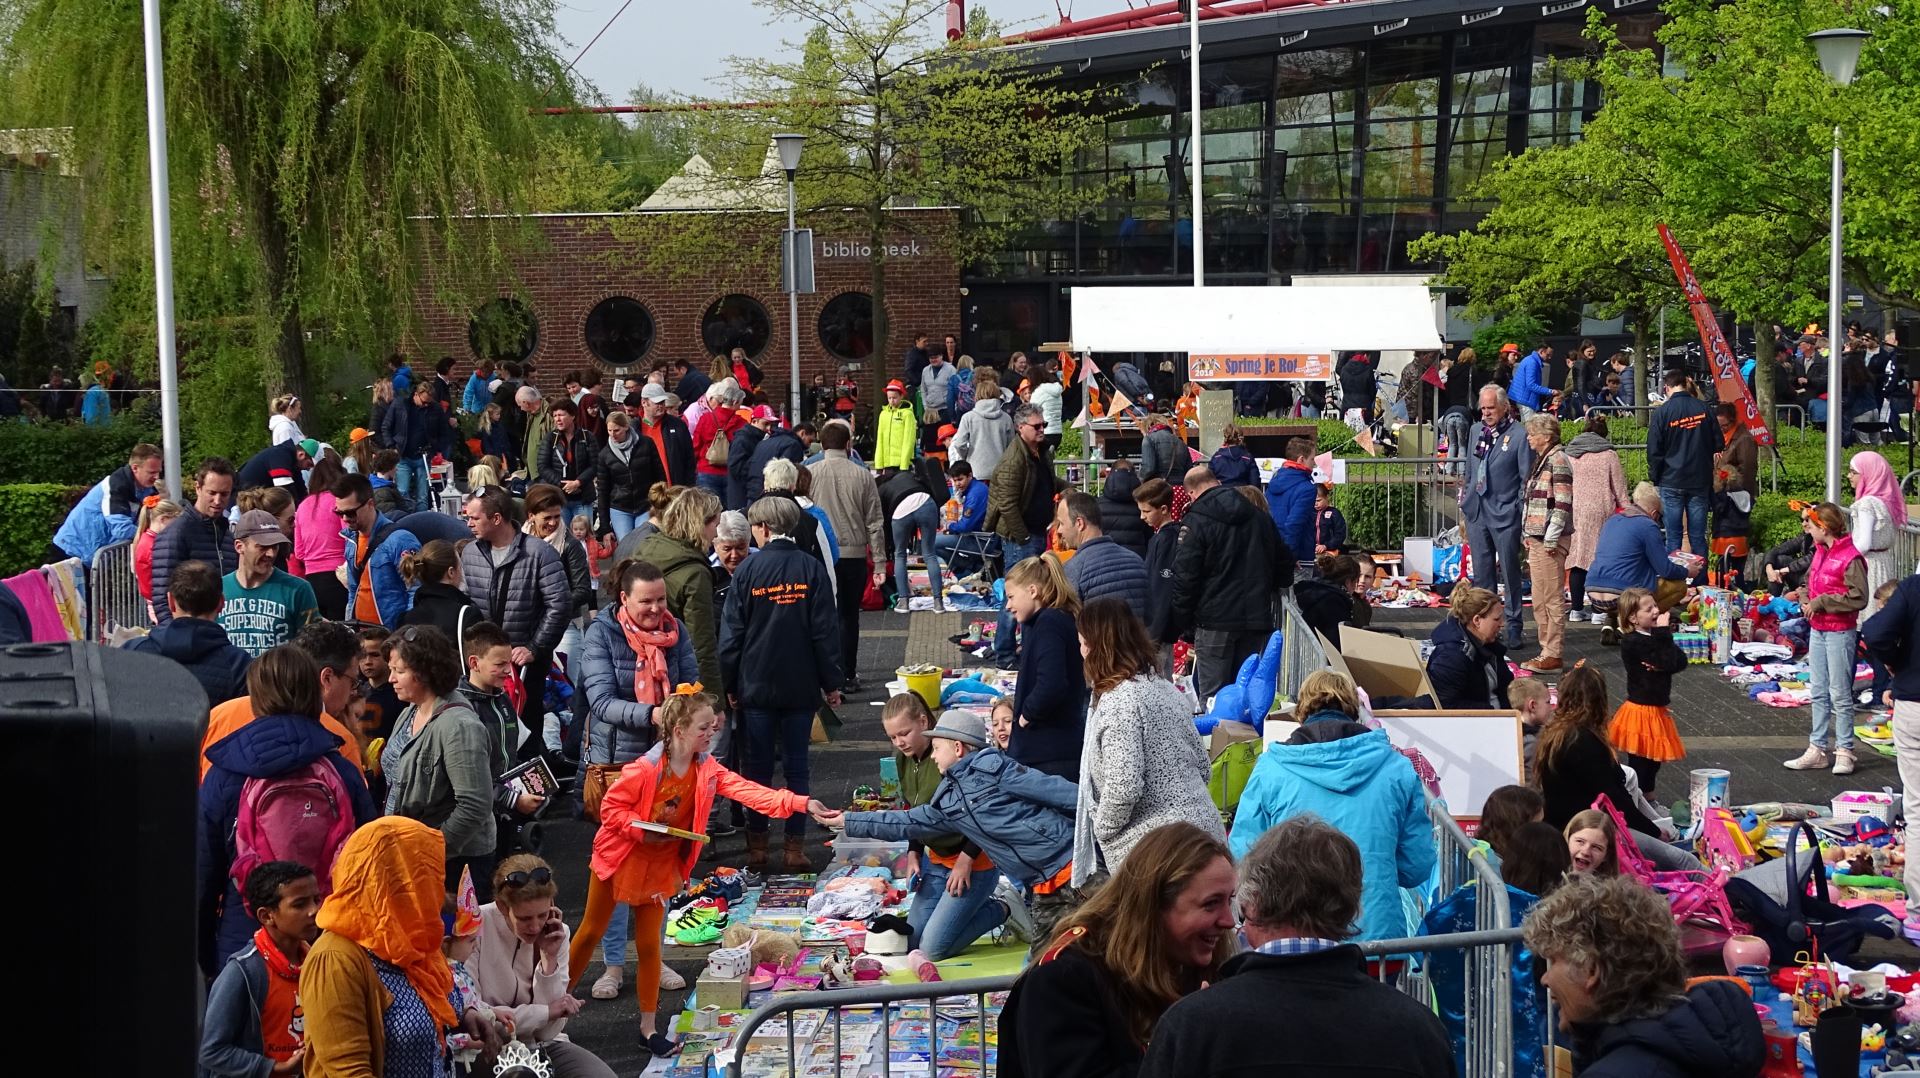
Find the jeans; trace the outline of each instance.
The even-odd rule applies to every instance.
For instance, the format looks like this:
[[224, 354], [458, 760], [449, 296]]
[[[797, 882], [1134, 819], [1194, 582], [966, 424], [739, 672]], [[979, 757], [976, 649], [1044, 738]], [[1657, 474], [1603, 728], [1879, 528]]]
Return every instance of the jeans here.
[[623, 511], [619, 509], [610, 507], [608, 525], [612, 530], [616, 543], [623, 539], [639, 525], [640, 519], [646, 514]]
[[[1016, 621], [1003, 602], [996, 624], [996, 633], [994, 643], [994, 657], [1001, 668], [1010, 668], [1017, 659]], [[1038, 555], [1044, 548], [1044, 536], [1031, 535], [1024, 544], [1002, 537], [1003, 565], [1008, 571], [1021, 560]]]
[[920, 854], [920, 878], [908, 918], [912, 931], [912, 946], [921, 949], [935, 962], [952, 957], [1004, 922], [1007, 911], [992, 900], [999, 874], [996, 869], [977, 870], [971, 875], [967, 890], [958, 897], [945, 893], [951, 870], [934, 862], [924, 852]]
[[1585, 607], [1585, 584], [1588, 570], [1579, 568], [1568, 568], [1567, 573], [1567, 580], [1569, 597], [1568, 610], [1575, 612], [1583, 612]]
[[862, 600], [868, 583], [868, 560], [864, 557], [842, 557], [835, 562], [836, 606], [840, 624], [842, 679], [843, 683], [850, 684], [858, 677], [859, 624]]
[[1504, 584], [1504, 599], [1505, 622], [1508, 634], [1515, 637], [1520, 635], [1523, 622], [1522, 603], [1525, 568], [1521, 531], [1517, 520], [1512, 527], [1497, 531], [1482, 523], [1468, 521], [1468, 534], [1473, 563], [1472, 586], [1491, 591], [1495, 590], [1496, 567], [1500, 582]]
[[423, 456], [401, 457], [396, 468], [394, 483], [402, 497], [410, 501], [416, 511], [430, 510], [434, 508], [428, 481], [427, 463]]
[[523, 669], [523, 683], [527, 690], [521, 707], [520, 716], [523, 729], [535, 732], [517, 751], [516, 758], [521, 762], [526, 762], [546, 752], [544, 741], [546, 683], [553, 664], [553, 654], [532, 648], [532, 660]]
[[920, 551], [927, 564], [930, 584], [936, 607], [941, 606], [944, 592], [940, 563], [934, 540], [939, 528], [939, 511], [930, 498], [917, 509], [905, 517], [896, 517], [890, 522], [894, 552], [894, 569], [897, 599], [904, 602], [911, 597], [908, 569], [908, 541], [917, 531]]
[[630, 906], [616, 902], [610, 915], [602, 946], [603, 964], [610, 967], [624, 967], [629, 940]]
[[971, 553], [959, 554], [957, 551], [963, 539], [963, 534], [940, 531], [934, 536], [934, 549], [941, 561], [950, 568], [957, 578], [978, 570], [981, 560], [977, 554]]
[[1857, 631], [1849, 629], [1840, 631], [1811, 630], [1807, 658], [1810, 670], [1811, 714], [1810, 744], [1823, 749], [1836, 747], [1851, 750], [1854, 744], [1853, 717], [1855, 706], [1853, 684]]
[[[1704, 558], [1708, 551], [1706, 535], [1709, 495], [1667, 487], [1660, 487], [1663, 515], [1663, 526], [1666, 542], [1670, 551], [1680, 550], [1683, 535], [1692, 552]], [[1705, 573], [1704, 566], [1694, 582], [1704, 583]]]
[[1632, 838], [1642, 854], [1659, 871], [1705, 871], [1702, 863], [1691, 853], [1684, 849], [1642, 832], [1631, 831]]
[[1203, 702], [1225, 686], [1233, 682], [1246, 658], [1260, 652], [1270, 638], [1270, 632], [1196, 629], [1193, 634], [1193, 649], [1195, 660], [1195, 688]]
[[[814, 713], [812, 709], [775, 710], [746, 708], [744, 712], [745, 746], [744, 777], [763, 786], [770, 786], [773, 777], [776, 740], [785, 775], [785, 789], [804, 794], [811, 792], [808, 756]], [[785, 833], [788, 838], [797, 839], [805, 835], [807, 817], [804, 812], [787, 817]], [[766, 832], [769, 818], [756, 812], [748, 812], [749, 831]]]
[[586, 516], [590, 529], [593, 522], [595, 507], [592, 502], [578, 502], [569, 500], [564, 503], [562, 521], [562, 527], [570, 529], [574, 518]]
[[696, 486], [713, 494], [725, 504], [728, 493], [728, 477], [724, 474], [711, 474], [699, 471], [696, 476]]

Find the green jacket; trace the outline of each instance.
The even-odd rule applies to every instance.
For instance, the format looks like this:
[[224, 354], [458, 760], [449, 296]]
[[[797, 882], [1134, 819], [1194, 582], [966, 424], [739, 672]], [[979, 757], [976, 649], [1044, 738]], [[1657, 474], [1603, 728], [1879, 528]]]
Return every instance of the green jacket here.
[[[486, 727], [456, 691], [418, 734], [397, 747], [392, 737], [382, 755], [382, 770], [390, 785], [388, 814], [409, 817], [443, 832], [447, 857], [478, 857], [494, 851], [497, 835], [493, 812], [492, 748]], [[410, 704], [396, 720], [396, 727], [411, 723], [416, 709]]]
[[719, 612], [714, 606], [712, 570], [706, 558], [687, 544], [658, 531], [645, 537], [636, 547], [633, 555], [660, 568], [665, 580], [669, 612], [680, 621], [690, 635], [703, 690], [722, 702], [727, 699], [718, 656], [717, 635]]
[[987, 512], [983, 527], [1012, 542], [1026, 543], [1032, 536], [1023, 517], [1035, 482], [1044, 480], [1052, 488], [1056, 486], [1051, 456], [1043, 449], [1037, 460], [1028, 450], [1024, 441], [1016, 437], [1007, 447], [990, 480]]
[[524, 469], [530, 484], [539, 482], [540, 461], [548, 437], [553, 431], [552, 414], [544, 399], [538, 411], [525, 416], [525, 438], [523, 448]]

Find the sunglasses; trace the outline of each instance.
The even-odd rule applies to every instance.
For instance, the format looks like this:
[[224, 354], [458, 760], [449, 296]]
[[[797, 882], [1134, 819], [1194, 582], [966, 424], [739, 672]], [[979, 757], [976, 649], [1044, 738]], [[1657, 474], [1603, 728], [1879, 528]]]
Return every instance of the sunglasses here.
[[527, 871], [516, 871], [505, 876], [501, 881], [503, 886], [511, 888], [521, 888], [530, 884], [543, 886], [552, 882], [552, 874], [549, 868], [543, 866]]
[[336, 516], [342, 519], [347, 519], [356, 516], [362, 506], [355, 506], [343, 508], [337, 506], [333, 511]]

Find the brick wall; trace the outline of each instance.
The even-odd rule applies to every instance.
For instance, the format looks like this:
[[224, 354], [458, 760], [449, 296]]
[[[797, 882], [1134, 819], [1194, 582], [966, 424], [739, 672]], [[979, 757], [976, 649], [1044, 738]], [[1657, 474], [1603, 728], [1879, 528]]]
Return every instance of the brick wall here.
[[[771, 333], [755, 359], [764, 370], [766, 395], [777, 407], [788, 398], [789, 328], [787, 297], [779, 289], [779, 242], [785, 215], [740, 212], [545, 216], [534, 219], [541, 235], [533, 250], [516, 258], [512, 278], [498, 283], [497, 294], [521, 298], [538, 321], [538, 342], [532, 356], [541, 389], [557, 391], [569, 370], [620, 372], [589, 352], [584, 328], [595, 305], [612, 296], [628, 296], [644, 305], [653, 319], [654, 337], [648, 352], [628, 368], [643, 371], [656, 359], [680, 356], [704, 369], [711, 355], [702, 338], [703, 315], [714, 302], [732, 293], [750, 296], [765, 308]], [[958, 331], [960, 318], [959, 269], [941, 238], [955, 223], [951, 210], [897, 210], [890, 240], [902, 253], [889, 258], [886, 305], [891, 323], [888, 356], [876, 357], [890, 369], [898, 363], [916, 327], [934, 334]], [[817, 327], [822, 308], [842, 292], [870, 293], [870, 270], [856, 216], [850, 214], [801, 222], [814, 228], [816, 292], [799, 297], [801, 384], [822, 371], [830, 376], [841, 364], [821, 343]], [[444, 354], [456, 357], [456, 381], [463, 381], [476, 360], [468, 338], [470, 311], [448, 307], [435, 297], [430, 279], [415, 297], [421, 330], [405, 346], [419, 370]]]

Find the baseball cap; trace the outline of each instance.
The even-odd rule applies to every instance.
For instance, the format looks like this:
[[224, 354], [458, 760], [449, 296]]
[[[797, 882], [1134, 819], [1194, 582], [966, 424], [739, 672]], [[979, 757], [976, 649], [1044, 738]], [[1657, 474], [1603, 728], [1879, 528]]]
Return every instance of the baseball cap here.
[[642, 389], [640, 395], [644, 400], [659, 403], [665, 403], [669, 396], [669, 392], [663, 386], [653, 383], [647, 383]]
[[777, 413], [768, 405], [762, 404], [753, 407], [749, 416], [750, 422], [773, 421], [778, 419]]
[[264, 510], [253, 510], [243, 513], [234, 529], [234, 538], [240, 540], [253, 540], [263, 545], [282, 545], [291, 543], [291, 539], [282, 531], [276, 517]]
[[298, 444], [299, 448], [303, 451], [311, 458], [318, 458], [320, 451], [320, 444], [317, 439], [308, 438], [301, 440]]
[[889, 382], [885, 388], [888, 391], [900, 391], [903, 395], [907, 392], [906, 387], [902, 381], [896, 379]]
[[984, 748], [987, 744], [985, 721], [978, 715], [967, 711], [955, 709], [942, 712], [937, 725], [929, 732], [928, 737], [955, 740], [975, 748]]
[[349, 437], [350, 444], [356, 444], [363, 440], [372, 436], [372, 432], [366, 428], [360, 427], [352, 428]]

